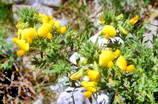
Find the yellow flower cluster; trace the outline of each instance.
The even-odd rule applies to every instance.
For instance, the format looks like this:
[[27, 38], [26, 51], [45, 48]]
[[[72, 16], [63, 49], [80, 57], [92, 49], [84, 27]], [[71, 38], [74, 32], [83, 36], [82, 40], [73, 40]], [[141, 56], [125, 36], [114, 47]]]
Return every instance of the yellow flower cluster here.
[[[126, 23], [132, 25], [133, 25], [138, 22], [139, 18], [139, 16], [135, 16]], [[129, 32], [125, 30], [127, 29], [123, 28], [125, 27], [119, 26], [119, 29], [122, 35], [127, 35], [128, 33]]]
[[19, 48], [18, 52], [17, 50], [17, 54], [18, 56], [22, 56], [26, 53], [25, 52], [29, 51], [29, 43], [28, 43], [24, 40], [23, 39], [13, 38], [12, 40]]
[[[86, 90], [84, 93], [85, 97], [90, 98], [92, 94], [96, 92], [97, 82], [99, 81], [100, 77], [99, 70], [98, 69], [92, 70], [93, 69], [88, 69], [86, 73], [88, 77], [90, 80], [91, 81], [82, 81], [81, 84]], [[83, 78], [83, 73], [84, 71], [85, 70], [81, 69], [79, 71], [71, 75], [70, 78], [72, 80], [79, 80], [82, 76]]]
[[99, 81], [100, 78], [99, 71], [98, 69], [92, 70], [93, 69], [89, 69], [88, 71], [87, 69], [87, 74], [88, 76], [91, 81], [95, 81], [95, 82]]
[[23, 56], [28, 50], [29, 52], [29, 44], [33, 42], [31, 41], [37, 37], [37, 35], [36, 30], [33, 28], [31, 28], [21, 29], [19, 27], [18, 32], [18, 37], [16, 38], [15, 36], [12, 40], [19, 48], [20, 49], [16, 51], [18, 52], [16, 52], [18, 56]]
[[38, 29], [38, 32], [37, 30], [39, 37], [41, 37], [51, 39], [52, 39], [53, 35], [52, 37], [51, 31], [52, 27], [51, 25], [47, 23], [43, 23]]
[[18, 27], [18, 37], [17, 38], [15, 37], [11, 40], [19, 47], [19, 51], [18, 49], [16, 53], [17, 53], [17, 56], [23, 56], [28, 50], [29, 52], [29, 44], [31, 44], [33, 40], [37, 37], [37, 33], [35, 28], [29, 28], [21, 29], [22, 28]]
[[97, 84], [97, 82], [93, 81], [88, 81], [90, 82], [84, 81], [82, 81], [81, 84], [86, 90], [84, 93], [85, 97], [89, 98], [93, 95], [92, 94], [96, 92]]
[[[13, 38], [12, 40], [19, 48], [19, 50], [17, 50], [17, 55], [19, 56], [23, 56], [28, 50], [29, 52], [29, 44], [31, 44], [33, 40], [37, 37], [41, 37], [45, 38], [52, 39], [53, 37], [52, 33], [51, 33], [53, 29], [53, 27], [57, 29], [58, 32], [62, 34], [66, 32], [66, 30], [67, 30], [65, 26], [63, 27], [60, 26], [60, 22], [56, 21], [55, 22], [52, 16], [48, 16], [43, 14], [39, 14], [39, 19], [41, 20], [42, 24], [37, 30], [35, 28], [29, 27], [28, 27], [26, 22], [26, 24], [21, 22], [17, 22], [19, 23], [15, 26], [18, 28], [18, 36], [17, 38]], [[26, 26], [24, 26], [25, 24]], [[61, 31], [58, 31], [59, 30]]]
[[87, 75], [90, 80], [89, 82], [87, 81], [85, 81], [81, 82], [81, 84], [86, 90], [84, 93], [85, 97], [89, 98], [93, 95], [92, 94], [96, 92], [97, 84], [98, 80], [99, 82], [100, 77], [99, 70], [98, 69], [92, 70], [93, 69], [88, 69], [87, 71]]
[[117, 65], [121, 70], [121, 72], [133, 72], [135, 70], [135, 66], [133, 65], [127, 65], [127, 63], [126, 59], [122, 56], [120, 56], [117, 60]]
[[52, 37], [50, 35], [50, 31], [52, 28], [53, 26], [56, 30], [56, 31], [62, 34], [64, 34], [67, 30], [66, 26], [64, 26], [62, 27], [60, 23], [60, 21], [54, 21], [54, 20], [52, 16], [47, 16], [43, 14], [39, 14], [40, 17], [43, 24], [39, 29], [38, 31], [41, 37], [49, 37], [47, 38]]
[[[29, 43], [32, 43], [32, 40], [36, 38], [37, 37], [37, 33], [35, 29], [33, 28], [27, 28], [22, 30], [20, 29], [18, 30], [18, 34], [20, 35], [21, 34], [21, 39], [22, 39]], [[20, 37], [20, 36], [19, 36], [19, 37]]]
[[119, 56], [121, 52], [119, 51], [121, 50], [117, 50], [113, 52], [113, 51], [109, 49], [104, 49], [106, 50], [102, 50], [100, 55], [99, 56], [99, 65], [102, 66], [110, 68], [113, 67], [114, 63], [113, 65], [113, 60]]
[[52, 25], [54, 24], [53, 16], [49, 16], [42, 14], [39, 13], [39, 16], [42, 23], [48, 23]]
[[106, 39], [108, 39], [115, 36], [116, 35], [116, 31], [114, 27], [110, 25], [106, 25], [106, 27], [105, 25], [101, 31], [101, 35], [102, 33]]
[[128, 21], [128, 25], [129, 24], [133, 25], [138, 22], [139, 18], [139, 16], [134, 16], [133, 18]]
[[[99, 70], [98, 69], [92, 70], [93, 69], [88, 69], [87, 72], [87, 74], [90, 80], [97, 81], [99, 80]], [[79, 71], [71, 75], [70, 74], [70, 79], [73, 80], [79, 80], [82, 76], [83, 78], [84, 69], [80, 69]]]
[[121, 72], [127, 72], [125, 71], [129, 72], [133, 72], [135, 70], [135, 66], [133, 65], [127, 65], [127, 63], [126, 59], [122, 56], [120, 56], [121, 51], [119, 50], [117, 50], [113, 52], [112, 50], [108, 49], [104, 50], [102, 50], [100, 55], [99, 56], [99, 65], [102, 66], [110, 68], [113, 67], [114, 63], [113, 64], [114, 58], [115, 60], [118, 56], [117, 63], [116, 61], [117, 66], [121, 69]]

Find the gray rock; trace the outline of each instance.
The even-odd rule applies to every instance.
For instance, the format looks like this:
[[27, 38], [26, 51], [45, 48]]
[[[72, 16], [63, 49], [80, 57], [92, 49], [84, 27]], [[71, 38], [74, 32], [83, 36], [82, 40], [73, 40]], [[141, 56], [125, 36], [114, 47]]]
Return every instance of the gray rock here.
[[55, 19], [56, 21], [60, 21], [61, 26], [65, 26], [68, 25], [68, 21], [69, 22], [67, 18], [66, 18], [63, 14], [61, 19]]
[[[104, 45], [105, 47], [110, 41], [100, 35], [99, 36], [100, 32], [99, 32], [97, 33], [90, 38], [89, 40], [94, 43], [97, 43], [101, 49]], [[119, 37], [113, 37], [115, 38], [111, 38], [109, 39], [113, 42], [111, 43], [118, 42], [119, 44], [123, 44], [124, 43], [122, 39]]]
[[[147, 26], [147, 31], [144, 35], [143, 43], [144, 41], [146, 45], [146, 46], [150, 48], [154, 47], [153, 46], [151, 41], [152, 41], [154, 34], [156, 36], [157, 35], [158, 37], [157, 31], [158, 33], [158, 26], [157, 28], [158, 22], [158, 20], [152, 20], [150, 25]], [[148, 42], [145, 42], [146, 41]]]
[[71, 63], [75, 64], [76, 65], [77, 64], [77, 60], [83, 57], [84, 56], [80, 56], [82, 55], [76, 52], [74, 52], [70, 57], [69, 59]]
[[32, 5], [37, 4], [37, 3], [41, 5], [43, 5], [49, 7], [57, 7], [61, 6], [62, 2], [62, 0], [25, 0], [25, 4]]
[[92, 21], [94, 26], [99, 29], [102, 27], [99, 22], [99, 18], [98, 20], [99, 17], [102, 13], [102, 7], [99, 3], [99, 0], [94, 0], [92, 4], [92, 11], [93, 11], [91, 15], [89, 17], [91, 21]]
[[97, 102], [100, 104], [109, 104], [109, 97], [107, 95], [103, 94], [101, 95], [99, 95], [97, 99]]
[[[57, 104], [91, 104], [89, 100], [90, 99], [85, 98], [84, 94], [82, 93], [86, 90], [85, 89], [81, 87], [79, 88], [74, 88], [70, 87], [68, 88], [63, 92], [59, 95], [57, 102]], [[92, 104], [111, 104], [111, 101], [114, 94], [113, 93], [109, 93], [105, 91], [99, 91], [101, 92], [97, 93], [98, 94], [94, 96], [96, 97], [92, 96]]]
[[[62, 77], [61, 79], [60, 77], [55, 85], [51, 85], [50, 88], [51, 90], [55, 91], [56, 94], [60, 96], [58, 97], [57, 101], [57, 104], [74, 104], [75, 101], [75, 104], [91, 104], [87, 98], [86, 99], [83, 93], [85, 90], [85, 89], [81, 87], [80, 88], [66, 87], [69, 86], [67, 82], [68, 82], [69, 79], [66, 77]], [[106, 91], [101, 91], [98, 93], [94, 95], [96, 96], [92, 96], [92, 104], [110, 104], [113, 96], [113, 93], [109, 93]], [[52, 104], [54, 104], [53, 102]]]
[[111, 102], [114, 95], [114, 93], [108, 93], [105, 89], [104, 91], [100, 91], [100, 92], [97, 97], [97, 103], [100, 104], [112, 104], [112, 102]]
[[25, 4], [30, 5], [32, 5], [36, 3], [41, 4], [41, 1], [43, 0], [25, 0]]
[[67, 81], [68, 83], [69, 79], [68, 77], [61, 77], [63, 78], [59, 78], [56, 83], [56, 84], [49, 86], [51, 87], [49, 88], [57, 93], [61, 93], [62, 92], [67, 88], [68, 85]]
[[52, 7], [57, 7], [61, 6], [62, 2], [62, 0], [41, 0], [41, 3], [44, 5]]
[[57, 101], [57, 104], [90, 104], [89, 100], [86, 98], [84, 96], [83, 91], [86, 89], [80, 88], [75, 88], [69, 87], [71, 88], [67, 88], [64, 92], [61, 93]]
[[94, 43], [96, 43], [100, 46], [98, 47], [103, 47], [103, 46], [108, 44], [109, 43], [108, 40], [100, 36], [99, 37], [99, 32], [97, 33], [90, 38], [89, 40]]
[[124, 41], [119, 37], [113, 37], [115, 38], [111, 38], [109, 39], [113, 42], [112, 43], [118, 42], [120, 44], [124, 44]]
[[38, 3], [36, 3], [32, 5], [33, 10], [34, 9], [36, 9], [40, 12], [39, 13], [45, 14], [51, 16], [54, 12], [55, 11], [51, 8], [46, 6], [44, 6]]

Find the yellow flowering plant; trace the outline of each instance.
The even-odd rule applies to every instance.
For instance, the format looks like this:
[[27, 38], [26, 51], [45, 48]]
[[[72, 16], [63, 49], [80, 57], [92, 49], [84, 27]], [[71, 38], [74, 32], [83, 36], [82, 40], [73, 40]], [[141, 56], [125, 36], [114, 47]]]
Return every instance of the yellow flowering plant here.
[[[67, 30], [65, 26], [63, 27], [61, 27], [59, 22], [58, 21], [54, 21], [53, 17], [52, 16], [48, 16], [43, 14], [39, 14], [37, 11], [30, 9], [24, 9], [20, 12], [20, 16], [21, 16], [18, 23], [17, 24], [18, 34], [17, 38], [13, 38], [13, 42], [22, 50], [20, 51], [18, 51], [19, 54], [16, 55], [21, 56], [27, 51], [29, 51], [29, 45], [33, 46], [31, 44], [31, 43], [37, 40], [41, 37], [42, 38], [46, 38], [51, 39], [53, 38], [53, 34], [56, 34], [56, 32], [60, 32], [57, 34], [64, 34], [66, 31]], [[58, 26], [59, 25], [56, 29], [56, 22], [58, 22]], [[25, 15], [28, 15], [26, 19]], [[30, 17], [32, 16], [33, 18]], [[28, 49], [23, 49], [26, 48]], [[33, 47], [35, 47], [34, 45]], [[26, 14], [27, 13], [29, 14]], [[59, 30], [61, 31], [58, 31]]]
[[[16, 26], [17, 28], [17, 37], [12, 38], [12, 42], [15, 43], [18, 49], [17, 51], [16, 49], [16, 55], [22, 58], [22, 56], [25, 56], [26, 54], [30, 56], [29, 51], [36, 53], [36, 56], [33, 56], [32, 63], [36, 63], [36, 66], [40, 68], [45, 68], [46, 70], [44, 71], [52, 70], [52, 66], [54, 70], [50, 72], [52, 73], [56, 73], [61, 74], [61, 72], [65, 73], [69, 72], [70, 68], [69, 62], [66, 60], [68, 59], [62, 51], [61, 48], [61, 40], [62, 42], [65, 38], [63, 37], [64, 35], [67, 31], [67, 26], [62, 26], [60, 22], [55, 20], [53, 17], [54, 16], [50, 16], [43, 14], [39, 13], [35, 10], [25, 8], [20, 11], [20, 18]], [[39, 59], [35, 58], [39, 55], [42, 57]], [[57, 65], [60, 63], [64, 63], [63, 66], [59, 65], [61, 66]], [[47, 61], [51, 62], [49, 64], [45, 62]], [[65, 67], [65, 71], [63, 71], [63, 67]], [[52, 61], [53, 57], [55, 59], [57, 59]], [[59, 59], [58, 60], [58, 61], [55, 60]]]
[[[109, 21], [105, 20], [100, 34], [104, 38], [109, 40], [106, 46], [100, 47], [97, 43], [93, 43], [89, 41], [82, 39], [82, 36], [78, 36], [76, 31], [72, 30], [68, 30], [68, 32], [64, 35], [58, 35], [66, 32], [66, 27], [62, 27], [59, 21], [54, 21], [53, 17], [44, 15], [39, 13], [39, 19], [40, 23], [34, 27], [29, 27], [29, 25], [25, 25], [23, 29], [18, 32], [20, 39], [24, 40], [25, 42], [29, 44], [29, 49], [33, 49], [33, 51], [38, 52], [40, 58], [34, 55], [32, 61], [37, 67], [45, 69], [45, 71], [51, 73], [55, 73], [58, 75], [64, 75], [67, 73], [71, 83], [73, 83], [72, 85], [79, 85], [85, 89], [84, 95], [89, 99], [98, 94], [95, 94], [106, 88], [107, 92], [114, 92], [115, 94], [114, 99], [114, 103], [122, 103], [121, 97], [124, 97], [127, 101], [131, 101], [137, 95], [128, 92], [130, 92], [137, 90], [139, 95], [141, 92], [136, 89], [141, 86], [134, 86], [134, 84], [139, 82], [142, 78], [140, 76], [143, 71], [141, 66], [143, 61], [135, 58], [134, 53], [137, 53], [134, 48], [139, 45], [143, 49], [143, 45], [139, 44], [138, 38], [143, 38], [141, 35], [137, 38], [131, 38], [129, 34], [133, 33], [136, 37], [138, 33], [143, 34], [143, 26], [139, 31], [137, 27], [135, 31], [132, 30], [137, 25], [138, 19], [134, 21], [134, 24], [128, 24], [129, 19], [126, 18], [122, 15], [115, 16], [116, 18], [113, 17], [114, 15], [108, 18]], [[84, 57], [84, 63], [79, 60], [75, 66], [80, 69], [73, 73], [70, 71], [72, 64], [69, 60], [70, 53], [74, 51], [78, 50], [80, 54]], [[15, 42], [19, 48], [17, 55], [21, 56], [26, 52], [26, 45], [23, 46], [19, 45]], [[111, 38], [119, 37], [124, 41], [124, 45], [117, 42], [111, 42]], [[137, 97], [139, 98], [133, 102], [142, 102], [145, 100], [140, 100], [141, 98]], [[144, 99], [150, 93], [145, 94], [147, 95], [143, 95]], [[33, 35], [29, 36], [28, 30]], [[88, 80], [84, 80], [84, 76], [88, 78]], [[150, 81], [154, 81], [156, 80], [151, 78]], [[145, 77], [146, 78], [147, 74], [143, 74]], [[153, 89], [157, 86], [153, 85]], [[129, 89], [129, 91], [123, 89]]]
[[[142, 36], [144, 32], [144, 28], [141, 24], [138, 26], [142, 28], [136, 28], [133, 32], [133, 28], [135, 28], [135, 26], [139, 20], [139, 17], [137, 16], [131, 19], [126, 19], [125, 21], [125, 17], [119, 15], [118, 17], [111, 19], [110, 18], [111, 22], [110, 25], [106, 23], [107, 20], [105, 19], [105, 25], [101, 24], [103, 27], [100, 35], [103, 35], [103, 39], [104, 38], [111, 40], [111, 38], [115, 37], [119, 37], [124, 41], [123, 45], [117, 42], [111, 42], [111, 41], [105, 46], [100, 48], [98, 44], [96, 43], [89, 42], [85, 42], [82, 46], [79, 51], [81, 55], [82, 55], [87, 59], [86, 64], [83, 64], [83, 66], [90, 65], [88, 64], [95, 66], [95, 68], [88, 70], [87, 73], [82, 74], [79, 79], [75, 79], [80, 82], [81, 86], [85, 88], [86, 90], [84, 93], [85, 97], [86, 97], [90, 99], [93, 95], [101, 90], [106, 88], [109, 92], [115, 92], [113, 104], [122, 104], [130, 102], [139, 103], [139, 104], [147, 101], [148, 102], [156, 102], [153, 98], [155, 93], [153, 89], [157, 89], [156, 86], [157, 86], [155, 82], [153, 81], [158, 81], [156, 76], [157, 70], [152, 70], [154, 69], [156, 65], [157, 59], [156, 60], [154, 59], [158, 56], [151, 55], [152, 58], [147, 57], [150, 54], [152, 54], [153, 48], [151, 49], [147, 48], [142, 42]], [[146, 80], [145, 82], [149, 82], [152, 87], [148, 89], [150, 90], [145, 89], [140, 85], [148, 86], [149, 88], [150, 84], [145, 83], [141, 80]], [[83, 76], [88, 76], [89, 81], [82, 81], [82, 77], [85, 77]], [[153, 63], [152, 65], [146, 64], [144, 63], [146, 59], [143, 59], [146, 57], [147, 59], [149, 63]], [[96, 84], [96, 86], [92, 85], [93, 87], [91, 88], [88, 83], [93, 83], [93, 80]], [[146, 79], [150, 72], [151, 77], [148, 80]], [[128, 24], [130, 23], [128, 21], [134, 22], [132, 24]], [[133, 35], [133, 37], [130, 36], [131, 32]], [[126, 99], [123, 102], [122, 98]], [[146, 93], [141, 93], [141, 91], [143, 91]], [[140, 96], [138, 98], [138, 95], [142, 95]], [[143, 55], [141, 54], [144, 53]], [[150, 70], [147, 69], [149, 68]], [[93, 70], [96, 69], [98, 70]], [[131, 93], [134, 92], [136, 93]]]

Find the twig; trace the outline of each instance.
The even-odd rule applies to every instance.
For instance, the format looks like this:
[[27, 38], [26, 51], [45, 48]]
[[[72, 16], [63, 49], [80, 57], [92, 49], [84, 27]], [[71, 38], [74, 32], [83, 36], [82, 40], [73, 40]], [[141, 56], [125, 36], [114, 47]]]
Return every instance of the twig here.
[[13, 63], [14, 66], [17, 72], [19, 69], [16, 63]]
[[11, 82], [11, 80], [2, 73], [2, 76]]
[[4, 84], [0, 84], [0, 87], [19, 87], [19, 85], [12, 85]]
[[[73, 94], [72, 92], [72, 94], [73, 104], [75, 104], [75, 100]], [[75, 89], [75, 87], [73, 90], [74, 93]]]

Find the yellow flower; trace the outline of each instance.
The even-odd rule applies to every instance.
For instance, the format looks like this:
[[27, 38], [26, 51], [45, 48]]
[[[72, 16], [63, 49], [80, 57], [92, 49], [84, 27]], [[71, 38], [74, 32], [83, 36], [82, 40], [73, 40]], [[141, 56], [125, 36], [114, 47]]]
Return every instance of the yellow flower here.
[[86, 90], [90, 91], [94, 93], [97, 91], [96, 88], [97, 87], [86, 87]]
[[125, 35], [129, 34], [128, 33], [121, 25], [119, 28], [121, 33]]
[[52, 20], [53, 20], [53, 16], [49, 16], [49, 19]]
[[93, 70], [89, 69], [87, 72], [87, 74], [90, 80], [94, 81], [98, 81], [100, 77], [99, 72], [99, 70]]
[[116, 31], [114, 27], [109, 25], [107, 25], [103, 27], [102, 32], [102, 33], [105, 37], [106, 38], [108, 39], [115, 36], [116, 35]]
[[48, 23], [49, 21], [49, 19], [46, 15], [42, 17], [42, 22], [44, 23]]
[[61, 24], [60, 26], [60, 21], [55, 21], [54, 25], [57, 30], [60, 30]]
[[52, 39], [53, 37], [54, 36], [50, 33], [48, 33], [47, 36], [48, 39]]
[[72, 80], [79, 80], [83, 75], [83, 69], [80, 69], [79, 71], [71, 75], [70, 78]]
[[111, 60], [107, 65], [108, 68], [112, 68], [114, 64], [113, 63]]
[[21, 39], [21, 40], [14, 38], [13, 37], [13, 42], [21, 49], [25, 51], [29, 51], [29, 43], [26, 43], [26, 41]]
[[21, 31], [22, 40], [23, 39], [27, 41], [27, 42], [31, 43], [33, 39], [37, 36], [36, 34], [36, 30], [33, 28], [28, 28]]
[[101, 54], [99, 56], [99, 65], [102, 66], [106, 67], [111, 60], [112, 62], [115, 58], [115, 55], [114, 54], [111, 50], [107, 49], [106, 50], [102, 50]]
[[40, 20], [41, 18], [42, 23], [48, 23], [49, 21], [49, 17], [48, 16], [43, 14], [39, 14]]
[[63, 34], [67, 31], [67, 28], [65, 26], [60, 28], [60, 33]]
[[88, 98], [90, 98], [92, 94], [92, 93], [96, 92], [97, 83], [94, 81], [89, 82], [84, 81], [80, 83], [82, 84], [81, 85], [88, 91], [84, 92], [84, 95]]
[[139, 18], [139, 16], [134, 16], [133, 18], [128, 21], [128, 25], [129, 24], [133, 25], [138, 22]]
[[19, 39], [15, 37], [13, 39], [12, 37], [12, 42], [17, 43], [15, 42]]
[[94, 81], [88, 82], [85, 81], [81, 82], [81, 84], [87, 91], [96, 92], [97, 83]]
[[23, 56], [25, 53], [25, 51], [20, 49], [21, 50], [17, 50], [17, 53], [16, 51], [17, 56]]
[[129, 72], [133, 72], [135, 70], [135, 66], [134, 65], [131, 65], [127, 66], [127, 71]]
[[127, 63], [126, 59], [122, 56], [120, 56], [117, 60], [117, 64], [119, 68], [120, 68], [122, 72], [125, 72], [127, 67]]
[[38, 35], [41, 37], [46, 37], [47, 35], [51, 30], [51, 25], [47, 23], [43, 23], [45, 24], [42, 24], [41, 28], [40, 26], [38, 30]]
[[29, 43], [26, 43], [25, 40], [19, 40], [18, 39], [17, 44], [19, 47], [19, 48], [24, 50], [25, 51], [29, 51]]
[[92, 96], [92, 92], [91, 91], [88, 91], [84, 92], [84, 95], [86, 98], [90, 98]]
[[97, 84], [98, 83], [94, 81], [88, 82], [86, 81], [82, 81], [81, 84], [84, 88], [92, 87], [96, 88]]
[[114, 51], [114, 54], [116, 58], [121, 54], [121, 51], [117, 49], [117, 50]]
[[40, 20], [41, 18], [42, 23], [49, 23], [52, 27], [54, 23], [53, 16], [48, 16], [43, 14], [39, 14]]

